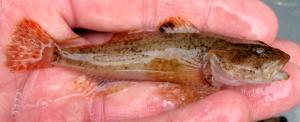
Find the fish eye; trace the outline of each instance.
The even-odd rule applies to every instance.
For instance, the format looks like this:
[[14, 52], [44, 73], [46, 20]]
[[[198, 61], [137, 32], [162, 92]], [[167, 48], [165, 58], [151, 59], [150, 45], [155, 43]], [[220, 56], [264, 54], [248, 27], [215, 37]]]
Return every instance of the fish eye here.
[[260, 47], [255, 47], [257, 48], [253, 48], [252, 51], [256, 54], [260, 56], [262, 56], [264, 54], [265, 50], [264, 48]]

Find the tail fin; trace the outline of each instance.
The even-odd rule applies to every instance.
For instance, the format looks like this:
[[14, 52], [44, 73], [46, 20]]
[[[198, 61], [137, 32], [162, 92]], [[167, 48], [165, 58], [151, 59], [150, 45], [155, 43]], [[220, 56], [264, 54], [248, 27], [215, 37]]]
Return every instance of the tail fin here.
[[44, 30], [42, 28], [39, 24], [34, 21], [26, 19], [24, 19], [17, 25], [15, 31], [12, 36], [12, 39], [8, 45], [5, 53], [6, 57], [6, 65], [12, 73], [13, 72], [17, 72], [34, 70], [34, 69], [50, 67], [53, 56], [53, 54], [56, 48], [55, 39], [54, 39]]

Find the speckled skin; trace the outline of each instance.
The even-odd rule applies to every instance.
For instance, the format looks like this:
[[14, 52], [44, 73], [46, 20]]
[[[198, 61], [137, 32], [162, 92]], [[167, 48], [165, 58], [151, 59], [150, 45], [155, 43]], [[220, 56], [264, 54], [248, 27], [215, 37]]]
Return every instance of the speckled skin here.
[[[218, 83], [230, 85], [239, 85], [242, 83], [263, 83], [275, 80], [282, 80], [288, 78], [288, 74], [280, 69], [288, 62], [289, 57], [286, 53], [262, 43], [254, 44], [243, 44], [240, 42], [251, 42], [248, 40], [240, 40], [209, 33], [200, 33], [196, 27], [186, 20], [179, 17], [172, 17], [161, 23], [156, 32], [117, 33], [109, 42], [102, 45], [97, 45], [68, 48], [60, 48], [61, 44], [67, 44], [68, 42], [59, 43], [50, 35], [35, 21], [28, 19], [21, 20], [12, 36], [12, 40], [7, 46], [5, 53], [6, 59], [5, 66], [12, 72], [31, 71], [40, 68], [46, 68], [57, 65], [75, 69], [88, 76], [87, 80], [79, 79], [75, 84], [75, 89], [86, 91], [98, 84], [98, 78], [90, 77], [92, 75], [100, 77], [109, 80], [116, 80], [120, 81], [124, 80], [133, 81], [157, 81], [157, 84], [169, 84], [167, 85], [159, 85], [160, 91], [158, 94], [170, 101], [174, 101], [180, 104], [186, 104], [204, 97], [213, 93], [219, 90]], [[96, 93], [99, 95], [107, 95], [121, 90], [129, 86], [127, 84], [108, 87], [101, 93]]]
[[216, 40], [209, 43], [202, 43], [208, 38], [198, 34], [180, 33], [182, 34], [170, 34], [155, 32], [142, 32], [127, 35], [125, 34], [120, 34], [116, 36], [109, 42], [103, 45], [90, 46], [84, 47], [67, 48], [57, 52], [55, 61], [54, 63], [61, 65], [67, 65], [86, 70], [89, 72], [94, 73], [109, 79], [120, 80], [135, 80], [158, 81], [180, 82], [199, 81], [204, 77], [201, 74], [201, 69], [206, 68], [205, 66], [208, 62], [206, 57], [207, 51], [211, 49], [213, 43], [217, 43], [219, 40], [211, 38], [210, 40]]
[[[115, 35], [108, 43], [102, 45], [98, 45], [60, 49], [55, 52], [54, 64], [70, 67], [92, 73], [108, 79], [119, 80], [165, 81], [177, 83], [190, 84], [198, 83], [205, 80], [210, 82], [211, 78], [211, 72], [210, 57], [214, 56], [218, 58], [218, 65], [224, 70], [231, 72], [234, 68], [231, 64], [246, 66], [249, 66], [260, 71], [264, 64], [270, 62], [279, 60], [282, 67], [288, 60], [290, 56], [279, 50], [263, 44], [236, 44], [231, 42], [241, 41], [234, 39], [207, 33], [171, 33], [149, 32], [140, 32], [128, 34], [123, 33]], [[235, 73], [248, 80], [256, 76], [255, 75], [247, 77], [252, 72], [244, 70], [242, 74], [242, 70]]]

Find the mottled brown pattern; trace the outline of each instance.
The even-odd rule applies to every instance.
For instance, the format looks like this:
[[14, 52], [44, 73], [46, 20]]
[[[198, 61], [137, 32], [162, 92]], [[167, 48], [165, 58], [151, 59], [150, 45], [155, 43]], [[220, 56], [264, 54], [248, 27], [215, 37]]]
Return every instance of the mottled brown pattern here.
[[[270, 46], [263, 44], [265, 45], [257, 44], [233, 44], [233, 45], [229, 47], [225, 50], [214, 50], [210, 52], [213, 55], [218, 59], [218, 64], [224, 71], [234, 75], [235, 79], [240, 79], [255, 80], [259, 82], [264, 81], [262, 80], [268, 81], [272, 81], [272, 79], [281, 68], [287, 63], [290, 58], [291, 57], [287, 54], [278, 49], [270, 47]], [[263, 76], [259, 79], [256, 77], [259, 75]], [[246, 68], [241, 68], [241, 67], [245, 67]]]
[[[214, 34], [206, 33], [159, 33], [155, 32], [151, 33], [147, 32], [139, 32], [135, 33], [117, 35], [114, 39], [120, 39], [124, 41], [114, 41], [101, 45], [97, 45], [82, 47], [67, 48], [57, 53], [61, 59], [54, 63], [62, 65], [71, 65], [75, 67], [84, 67], [90, 71], [110, 79], [111, 78], [118, 80], [149, 80], [175, 82], [189, 82], [190, 80], [194, 80], [198, 82], [202, 80], [206, 76], [202, 76], [201, 70], [209, 68], [209, 57], [214, 56], [219, 60], [218, 64], [224, 71], [237, 73], [237, 76], [245, 79], [255, 79], [258, 74], [252, 73], [263, 69], [265, 64], [279, 61], [278, 68], [270, 68], [272, 72], [263, 72], [265, 76], [270, 75], [264, 79], [269, 80], [274, 76], [275, 71], [279, 71], [288, 60], [290, 56], [279, 50], [266, 45], [258, 44], [242, 44], [232, 43], [237, 41], [237, 39], [228, 38]], [[254, 67], [254, 70], [244, 69], [246, 68], [236, 69], [240, 66]]]

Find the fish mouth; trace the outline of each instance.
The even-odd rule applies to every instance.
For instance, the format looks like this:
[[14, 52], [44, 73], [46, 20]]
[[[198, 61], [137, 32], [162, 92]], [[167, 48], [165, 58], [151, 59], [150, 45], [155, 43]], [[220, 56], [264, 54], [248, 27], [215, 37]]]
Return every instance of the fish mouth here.
[[272, 62], [264, 64], [264, 66], [263, 66], [261, 71], [263, 76], [264, 76], [264, 79], [266, 79], [271, 82], [271, 81], [275, 81], [286, 80], [289, 78], [289, 74], [285, 71], [282, 69], [286, 63], [287, 62], [277, 61], [272, 61]]
[[[269, 83], [275, 81], [287, 80], [289, 78], [289, 74], [281, 68], [285, 65], [279, 65], [277, 64], [280, 62], [275, 62], [271, 63], [271, 66], [263, 68], [263, 69], [267, 71], [271, 71], [271, 69], [273, 73], [269, 72], [259, 71], [252, 71], [255, 72], [255, 76], [250, 76], [252, 77], [246, 78], [238, 77], [240, 72], [233, 73], [234, 70], [230, 71], [226, 71], [226, 70], [222, 68], [220, 62], [218, 58], [214, 56], [212, 56], [210, 60], [210, 66], [213, 79], [214, 82], [219, 83], [226, 85], [234, 86], [238, 86], [246, 84], [254, 84]], [[279, 66], [274, 67], [273, 65], [277, 65]]]
[[285, 71], [281, 70], [275, 74], [272, 79], [272, 81], [274, 81], [287, 80], [289, 78], [289, 74]]
[[240, 80], [236, 79], [235, 79], [232, 77], [221, 68], [219, 59], [215, 56], [211, 56], [210, 62], [210, 66], [212, 75], [212, 80], [217, 84], [222, 84], [232, 86], [239, 86], [245, 84], [245, 82], [241, 82]]

